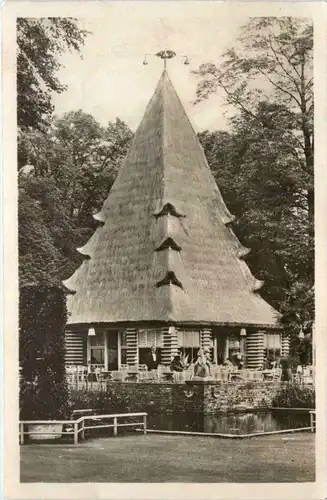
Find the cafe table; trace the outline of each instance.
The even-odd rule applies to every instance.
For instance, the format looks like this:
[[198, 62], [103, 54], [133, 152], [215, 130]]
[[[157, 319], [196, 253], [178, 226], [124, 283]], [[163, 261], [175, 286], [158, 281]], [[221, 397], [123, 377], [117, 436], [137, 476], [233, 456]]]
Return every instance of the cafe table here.
[[270, 381], [273, 380], [274, 376], [273, 372], [270, 370], [263, 370], [262, 372], [264, 380], [266, 381]]
[[237, 370], [238, 371], [233, 371], [229, 372], [229, 380], [232, 381], [236, 381], [243, 380], [243, 379], [241, 371]]

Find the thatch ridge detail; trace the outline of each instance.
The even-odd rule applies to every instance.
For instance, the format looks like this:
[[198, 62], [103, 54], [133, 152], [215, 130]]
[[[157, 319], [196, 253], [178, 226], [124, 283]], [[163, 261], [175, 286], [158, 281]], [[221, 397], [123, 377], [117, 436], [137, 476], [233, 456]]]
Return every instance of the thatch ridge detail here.
[[183, 218], [187, 216], [178, 212], [174, 205], [168, 202], [169, 203], [165, 203], [163, 207], [158, 211], [155, 213], [154, 214], [154, 215], [156, 218], [161, 217], [167, 215], [176, 216], [174, 217]]
[[84, 249], [86, 248], [84, 247], [79, 247], [81, 248], [76, 248], [77, 252], [81, 255], [86, 259], [90, 259], [92, 257], [87, 253], [86, 253]]
[[255, 292], [259, 291], [263, 286], [264, 286], [265, 282], [266, 281], [262, 280], [255, 279], [254, 282], [253, 289], [251, 289]]
[[92, 216], [94, 220], [95, 220], [100, 223], [103, 224], [105, 223], [105, 219], [104, 215], [101, 211], [97, 213]]
[[181, 251], [182, 247], [177, 244], [171, 237], [168, 237], [156, 248], [155, 249], [156, 252], [162, 251], [167, 249], [170, 248], [176, 251]]
[[222, 219], [224, 223], [227, 227], [231, 226], [236, 220], [237, 219], [235, 215], [231, 214], [230, 215], [230, 216], [223, 217]]
[[172, 271], [168, 271], [163, 279], [156, 283], [156, 285], [158, 288], [163, 286], [172, 284], [176, 286], [177, 286], [183, 290], [183, 286], [180, 280], [178, 280], [174, 272]]
[[243, 246], [243, 247], [239, 249], [238, 253], [238, 257], [239, 259], [243, 259], [247, 256], [248, 256], [251, 251], [252, 250], [248, 248]]

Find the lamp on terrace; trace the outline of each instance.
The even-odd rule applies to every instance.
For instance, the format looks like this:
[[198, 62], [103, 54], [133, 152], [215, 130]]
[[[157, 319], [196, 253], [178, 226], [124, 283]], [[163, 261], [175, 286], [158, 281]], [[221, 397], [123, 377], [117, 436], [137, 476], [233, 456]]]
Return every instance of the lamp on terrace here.
[[94, 336], [96, 335], [95, 330], [93, 327], [90, 327], [88, 330], [88, 336]]

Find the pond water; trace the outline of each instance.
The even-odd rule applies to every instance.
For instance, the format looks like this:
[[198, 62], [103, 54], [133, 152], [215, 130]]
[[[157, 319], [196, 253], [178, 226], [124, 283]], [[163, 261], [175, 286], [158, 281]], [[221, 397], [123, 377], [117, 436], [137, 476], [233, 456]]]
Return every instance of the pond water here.
[[310, 426], [310, 419], [309, 412], [298, 411], [284, 411], [277, 410], [273, 411], [248, 412], [240, 413], [231, 413], [215, 415], [191, 414], [178, 414], [162, 415], [148, 414], [148, 429], [181, 431], [211, 433], [222, 434], [233, 434], [233, 435], [261, 433], [266, 432], [308, 427]]
[[[165, 414], [149, 413], [147, 419], [147, 426], [149, 430], [185, 431], [189, 432], [237, 435], [261, 434], [265, 432], [276, 431], [299, 428], [306, 428], [310, 427], [310, 416], [308, 411], [297, 411], [274, 410], [266, 411], [229, 413], [214, 415], [207, 415], [192, 413], [187, 414], [183, 413]], [[85, 437], [113, 436], [113, 429], [104, 428], [96, 429], [86, 429]], [[39, 442], [44, 444], [48, 442], [52, 444], [68, 443], [72, 442], [73, 434], [69, 435], [63, 435], [60, 439], [48, 441], [44, 440]], [[119, 435], [127, 435], [135, 432], [134, 427], [119, 427]], [[123, 423], [140, 422], [140, 417], [120, 418], [119, 423]], [[108, 420], [102, 421], [98, 420], [87, 424], [93, 426], [101, 424], [107, 424]], [[30, 441], [26, 435], [26, 442]]]

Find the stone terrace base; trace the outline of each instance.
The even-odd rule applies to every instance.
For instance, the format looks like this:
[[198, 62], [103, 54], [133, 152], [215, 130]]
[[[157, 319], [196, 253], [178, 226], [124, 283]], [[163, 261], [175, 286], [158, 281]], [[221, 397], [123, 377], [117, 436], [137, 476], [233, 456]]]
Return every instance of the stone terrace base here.
[[185, 383], [117, 383], [109, 382], [107, 386], [107, 396], [115, 401], [119, 400], [126, 403], [129, 411], [136, 411], [159, 412], [165, 413], [170, 412], [199, 412], [205, 414], [211, 414], [236, 410], [251, 410], [270, 407], [274, 397], [283, 384], [279, 382], [241, 382], [225, 383], [209, 380], [192, 380]]

